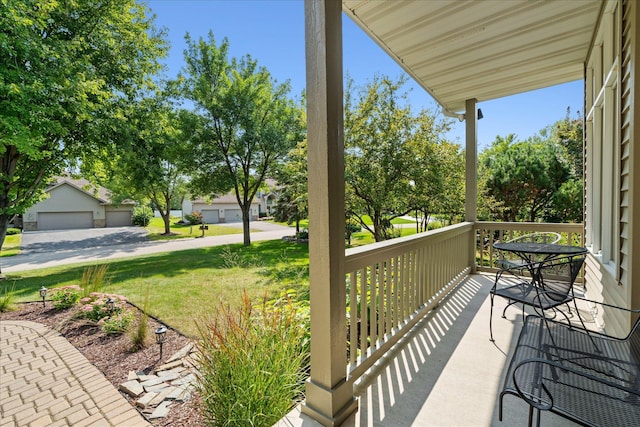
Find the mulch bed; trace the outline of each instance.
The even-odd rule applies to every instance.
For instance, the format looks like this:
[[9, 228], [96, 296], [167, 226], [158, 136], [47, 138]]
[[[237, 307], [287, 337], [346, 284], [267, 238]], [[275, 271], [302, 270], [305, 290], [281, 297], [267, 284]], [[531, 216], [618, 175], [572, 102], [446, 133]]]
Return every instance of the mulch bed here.
[[[49, 301], [45, 307], [40, 303], [31, 303], [17, 304], [17, 310], [0, 313], [0, 320], [22, 320], [40, 323], [58, 331], [94, 365], [99, 369], [116, 388], [127, 380], [128, 371], [142, 371], [149, 373], [162, 364], [159, 358], [159, 349], [151, 337], [147, 347], [137, 352], [131, 352], [131, 338], [126, 334], [108, 336], [101, 332], [99, 328], [83, 319], [73, 319], [74, 309], [62, 310], [53, 309]], [[199, 408], [200, 397], [195, 392], [192, 399], [186, 402], [172, 404], [167, 417], [150, 421], [155, 426], [199, 426], [203, 424]], [[172, 329], [168, 328], [163, 349], [163, 360], [167, 359], [190, 342], [189, 338]], [[160, 324], [149, 317], [149, 331], [154, 331]], [[127, 394], [122, 395], [135, 407], [135, 402]]]

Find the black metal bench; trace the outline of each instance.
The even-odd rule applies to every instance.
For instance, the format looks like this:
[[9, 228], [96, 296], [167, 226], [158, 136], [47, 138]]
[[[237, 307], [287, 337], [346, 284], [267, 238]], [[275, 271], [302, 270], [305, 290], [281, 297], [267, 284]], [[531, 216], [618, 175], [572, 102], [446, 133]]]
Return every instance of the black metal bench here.
[[621, 339], [530, 314], [526, 319], [508, 368], [499, 402], [499, 417], [502, 422], [503, 400], [506, 394], [518, 396], [529, 404], [529, 426], [532, 425], [534, 412], [537, 412], [537, 425], [540, 425], [540, 411], [550, 411], [585, 426], [640, 426], [640, 319], [636, 321], [629, 335]]

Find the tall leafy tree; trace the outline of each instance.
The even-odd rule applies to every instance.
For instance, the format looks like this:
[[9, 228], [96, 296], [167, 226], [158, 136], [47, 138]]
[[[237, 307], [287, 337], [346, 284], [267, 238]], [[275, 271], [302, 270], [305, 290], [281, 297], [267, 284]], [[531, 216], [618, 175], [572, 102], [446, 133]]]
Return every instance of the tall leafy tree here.
[[191, 102], [200, 118], [198, 122], [200, 126], [190, 137], [196, 160], [194, 164], [192, 186], [195, 192], [204, 195], [213, 195], [233, 190], [243, 215], [244, 245], [250, 245], [249, 223], [251, 203], [257, 192], [275, 164], [281, 160], [303, 137], [300, 108], [288, 98], [289, 83], [277, 85], [264, 67], [259, 67], [256, 61], [248, 55], [238, 59], [228, 57], [229, 44], [225, 38], [221, 44], [217, 46], [213, 33], [209, 33], [208, 39], [195, 41], [187, 34], [187, 48], [185, 52], [186, 67], [179, 78], [183, 84], [183, 96]]
[[[347, 215], [355, 220], [364, 228], [373, 234], [376, 241], [381, 241], [391, 237], [391, 220], [409, 212], [406, 196], [410, 191], [410, 166], [413, 159], [409, 146], [415, 121], [407, 101], [407, 95], [401, 91], [402, 81], [395, 82], [388, 78], [377, 76], [357, 93], [352, 79], [348, 80], [345, 95], [345, 178], [350, 191], [346, 193], [354, 195], [347, 200]], [[365, 219], [365, 215], [371, 219], [371, 224]]]
[[571, 176], [557, 191], [552, 200], [551, 204], [545, 213], [545, 220], [551, 222], [582, 222], [583, 218], [584, 198], [583, 170], [584, 166], [583, 122], [581, 118], [570, 119], [570, 109], [567, 109], [567, 116], [553, 125], [551, 129], [551, 141], [557, 144], [560, 148], [560, 157], [567, 165]]
[[430, 212], [443, 207], [436, 204], [435, 199], [442, 197], [448, 172], [442, 170], [440, 157], [442, 137], [447, 125], [425, 111], [415, 115], [407, 102], [407, 94], [401, 90], [405, 80], [393, 81], [387, 77], [376, 76], [369, 84], [359, 90], [355, 88], [352, 80], [348, 79], [345, 94], [345, 171], [347, 187], [347, 216], [372, 233], [377, 242], [394, 236], [390, 220], [408, 213], [414, 209]]
[[453, 222], [453, 217], [460, 214], [464, 206], [464, 159], [459, 145], [443, 140], [441, 136], [448, 128], [448, 124], [444, 122], [437, 122], [434, 116], [421, 114], [419, 129], [410, 144], [414, 155], [411, 176], [412, 175], [410, 201], [412, 211], [416, 212], [417, 231], [427, 231], [430, 216], [435, 213], [444, 214]]
[[285, 221], [289, 224], [295, 223], [296, 229], [296, 233], [300, 233], [300, 221], [308, 217], [308, 179], [307, 156], [307, 140], [298, 143], [296, 147], [289, 152], [286, 158], [277, 169], [275, 176], [279, 185], [278, 194], [278, 201], [275, 214], [276, 219], [280, 221]]
[[[150, 203], [159, 212], [164, 224], [164, 234], [170, 234], [170, 212], [173, 205], [182, 200], [186, 192], [188, 167], [190, 163], [191, 153], [186, 146], [183, 135], [183, 121], [188, 122], [188, 117], [182, 120], [179, 113], [168, 100], [166, 92], [156, 92], [131, 104], [126, 125], [122, 127], [121, 137], [122, 143], [111, 162], [108, 186], [122, 198], [126, 197]], [[183, 116], [189, 116], [189, 112], [184, 111]]]
[[157, 59], [165, 54], [166, 48], [162, 35], [155, 29], [145, 6], [134, 0], [118, 0], [106, 1], [0, 0], [0, 246], [4, 241], [9, 218], [23, 212], [41, 197], [43, 187], [49, 178], [71, 165], [90, 166], [94, 158], [108, 154], [107, 146], [114, 141], [113, 135], [124, 119], [122, 104], [150, 82], [150, 76], [161, 69]]

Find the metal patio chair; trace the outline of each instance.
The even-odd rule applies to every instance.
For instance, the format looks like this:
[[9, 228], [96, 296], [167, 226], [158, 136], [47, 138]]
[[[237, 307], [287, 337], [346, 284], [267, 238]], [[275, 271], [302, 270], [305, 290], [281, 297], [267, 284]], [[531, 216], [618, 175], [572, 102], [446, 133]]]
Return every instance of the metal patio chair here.
[[[569, 324], [571, 324], [569, 317], [564, 311], [558, 309], [559, 306], [566, 305], [571, 315], [571, 308], [568, 303], [573, 301], [576, 313], [583, 327], [584, 323], [575, 304], [573, 285], [585, 260], [585, 255], [579, 255], [551, 260], [518, 265], [514, 267], [501, 269], [496, 275], [495, 281], [490, 293], [491, 300], [490, 323], [490, 338], [493, 342], [492, 323], [494, 299], [497, 296], [507, 299], [508, 303], [501, 316], [506, 319], [505, 315], [507, 307], [518, 303], [522, 304], [522, 314], [524, 319], [525, 311], [525, 306], [533, 307], [538, 314], [546, 318], [545, 311], [552, 310], [551, 319], [559, 313], [563, 315]], [[525, 269], [531, 273], [531, 277], [519, 275], [518, 273]], [[504, 274], [511, 274], [515, 280], [507, 280]]]

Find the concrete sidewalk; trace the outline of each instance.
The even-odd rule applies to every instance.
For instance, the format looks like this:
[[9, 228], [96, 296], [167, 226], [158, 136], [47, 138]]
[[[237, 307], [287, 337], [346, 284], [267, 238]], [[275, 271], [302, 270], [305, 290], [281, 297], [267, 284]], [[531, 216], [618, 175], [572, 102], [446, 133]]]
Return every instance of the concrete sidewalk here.
[[[235, 234], [197, 238], [187, 238], [174, 240], [156, 241], [146, 241], [146, 242], [78, 249], [30, 253], [0, 259], [0, 266], [3, 273], [9, 273], [50, 267], [67, 264], [98, 261], [152, 254], [155, 253], [176, 251], [239, 243], [243, 243], [243, 233]], [[251, 232], [251, 241], [275, 240], [296, 233], [293, 228], [270, 224], [251, 223], [251, 228], [261, 227], [264, 231]]]
[[134, 427], [151, 425], [136, 411], [96, 367], [92, 364], [62, 336], [41, 324], [24, 321], [0, 321], [0, 427], [17, 426], [121, 426]]

